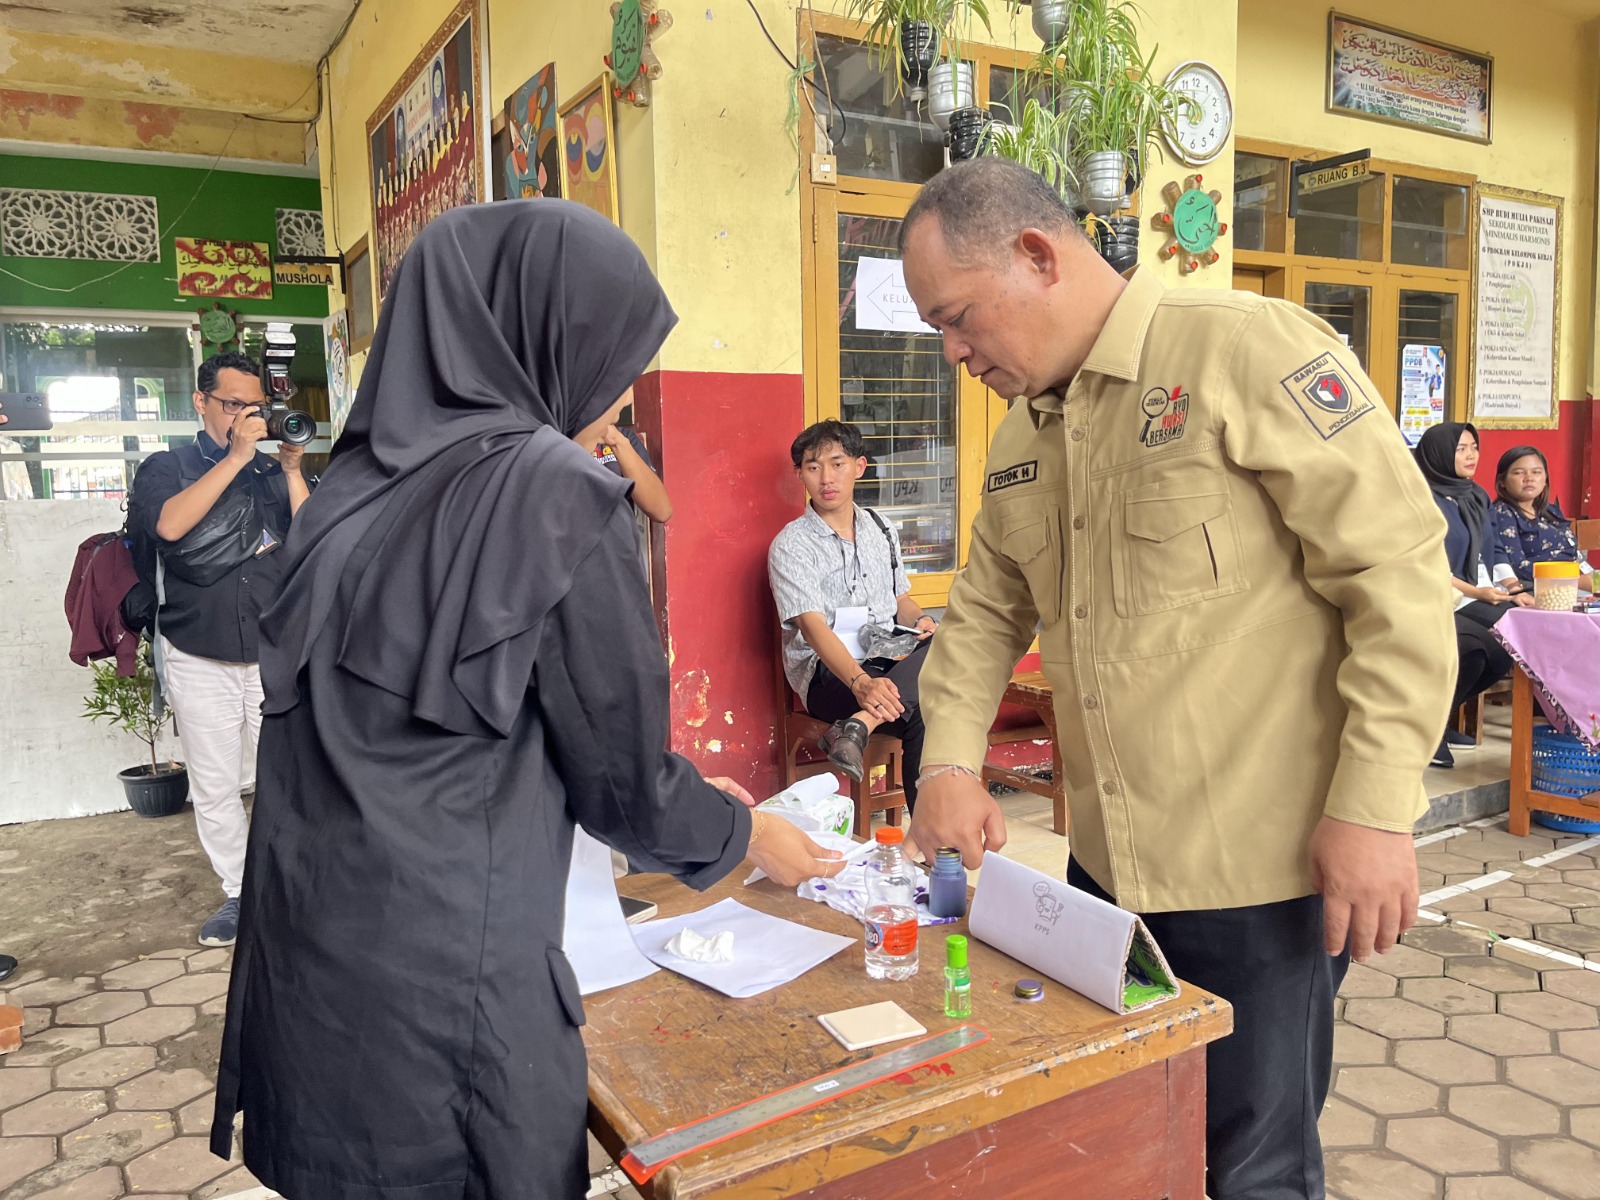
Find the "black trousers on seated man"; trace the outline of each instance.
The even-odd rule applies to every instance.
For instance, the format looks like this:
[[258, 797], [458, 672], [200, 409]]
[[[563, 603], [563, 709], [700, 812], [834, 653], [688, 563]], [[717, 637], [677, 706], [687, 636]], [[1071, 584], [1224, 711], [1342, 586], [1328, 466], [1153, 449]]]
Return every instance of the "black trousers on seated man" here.
[[[905, 712], [897, 721], [880, 725], [876, 730], [901, 739], [904, 788], [908, 812], [913, 809], [925, 735], [918, 694], [919, 674], [932, 638], [927, 638], [903, 659], [872, 659], [861, 663], [861, 668], [872, 676], [889, 678], [895, 685]], [[806, 710], [809, 715], [831, 723], [853, 716], [861, 708], [846, 681], [839, 680], [819, 659], [805, 699]]]
[[[1324, 949], [1322, 896], [1315, 896], [1242, 908], [1139, 914], [1179, 977], [1226, 999], [1233, 1008], [1234, 1033], [1207, 1046], [1207, 1196], [1214, 1200], [1324, 1200], [1324, 1173], [1318, 1123], [1331, 1081], [1335, 996], [1348, 968], [1348, 956], [1330, 957]], [[1100, 898], [1115, 901], [1070, 857], [1067, 883]]]

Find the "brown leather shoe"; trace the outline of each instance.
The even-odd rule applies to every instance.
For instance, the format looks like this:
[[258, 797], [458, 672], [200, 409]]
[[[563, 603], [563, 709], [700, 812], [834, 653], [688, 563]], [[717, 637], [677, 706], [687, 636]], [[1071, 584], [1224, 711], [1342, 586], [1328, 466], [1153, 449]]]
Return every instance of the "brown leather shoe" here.
[[837, 767], [853, 781], [861, 782], [864, 772], [864, 754], [869, 734], [867, 728], [859, 719], [852, 717], [834, 723], [819, 740], [819, 745], [831, 763]]

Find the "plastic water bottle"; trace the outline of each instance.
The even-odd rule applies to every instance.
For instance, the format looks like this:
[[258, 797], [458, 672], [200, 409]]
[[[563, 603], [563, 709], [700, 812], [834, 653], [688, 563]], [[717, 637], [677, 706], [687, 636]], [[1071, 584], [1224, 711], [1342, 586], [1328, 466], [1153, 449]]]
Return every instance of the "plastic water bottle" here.
[[918, 927], [913, 869], [903, 851], [903, 830], [886, 826], [876, 832], [877, 849], [865, 865], [867, 897], [865, 917], [865, 954], [867, 975], [873, 979], [907, 980], [918, 972]]

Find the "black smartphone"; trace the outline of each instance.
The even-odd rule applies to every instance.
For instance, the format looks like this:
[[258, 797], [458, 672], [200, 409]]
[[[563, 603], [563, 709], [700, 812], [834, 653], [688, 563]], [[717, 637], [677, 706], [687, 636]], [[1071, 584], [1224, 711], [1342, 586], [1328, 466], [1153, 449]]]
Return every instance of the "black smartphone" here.
[[658, 910], [657, 905], [650, 902], [623, 895], [618, 895], [626, 922], [630, 924], [642, 922], [655, 916]]
[[9, 434], [26, 431], [50, 431], [53, 427], [45, 394], [41, 392], [0, 392], [0, 415], [6, 418], [5, 424], [0, 426], [0, 434]]

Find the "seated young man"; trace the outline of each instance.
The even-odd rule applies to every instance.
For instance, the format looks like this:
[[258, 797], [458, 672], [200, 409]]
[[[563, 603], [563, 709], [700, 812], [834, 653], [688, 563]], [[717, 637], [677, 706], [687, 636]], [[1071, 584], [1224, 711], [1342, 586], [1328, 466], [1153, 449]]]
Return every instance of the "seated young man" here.
[[[769, 551], [769, 578], [783, 627], [784, 665], [787, 680], [811, 715], [833, 723], [819, 743], [831, 762], [854, 781], [862, 779], [864, 750], [870, 733], [879, 728], [902, 739], [906, 800], [913, 804], [925, 731], [918, 705], [918, 674], [936, 623], [912, 600], [895, 527], [876, 513], [854, 504], [854, 489], [868, 465], [863, 437], [853, 425], [831, 420], [812, 425], [794, 440], [790, 455], [809, 500], [806, 512], [779, 532]], [[864, 660], [854, 631], [864, 624], [915, 628], [919, 641], [912, 653], [898, 660], [880, 658]]]

